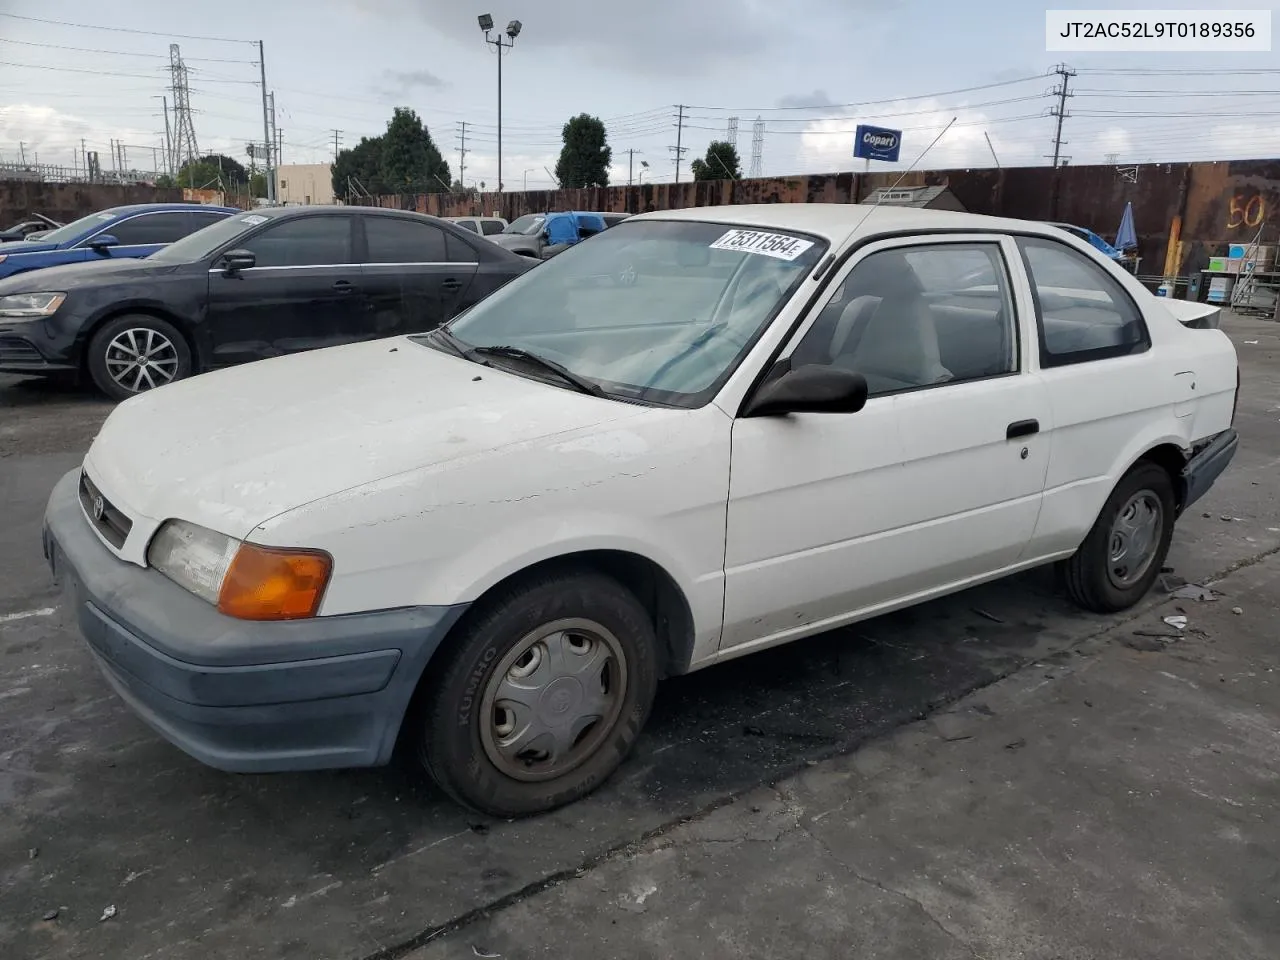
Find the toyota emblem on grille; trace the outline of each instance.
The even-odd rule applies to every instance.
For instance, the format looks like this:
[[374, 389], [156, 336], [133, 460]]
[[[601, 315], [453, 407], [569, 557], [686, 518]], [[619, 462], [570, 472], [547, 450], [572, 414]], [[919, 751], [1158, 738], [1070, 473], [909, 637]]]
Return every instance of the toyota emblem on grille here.
[[102, 496], [95, 496], [92, 507], [93, 518], [99, 521], [102, 519], [105, 509], [105, 505]]

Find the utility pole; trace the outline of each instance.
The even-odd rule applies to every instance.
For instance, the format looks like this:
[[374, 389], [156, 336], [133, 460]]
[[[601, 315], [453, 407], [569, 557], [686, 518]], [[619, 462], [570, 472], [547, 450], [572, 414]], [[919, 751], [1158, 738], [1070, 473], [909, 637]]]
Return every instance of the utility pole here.
[[85, 177], [86, 181], [91, 181], [89, 166], [88, 155], [86, 147], [86, 142], [85, 138], [81, 138], [81, 151], [84, 161]]
[[460, 143], [458, 148], [459, 158], [459, 172], [458, 181], [465, 188], [465, 157], [468, 152], [466, 145], [467, 122], [463, 121], [458, 121]]
[[167, 96], [161, 96], [164, 115], [165, 125], [166, 159], [166, 170], [171, 176], [175, 174], [177, 169], [174, 162], [174, 152], [167, 100]]
[[276, 157], [277, 171], [282, 165], [282, 147], [283, 129], [277, 127], [275, 132], [276, 134]]
[[334, 128], [333, 132], [334, 136], [334, 158], [336, 162], [339, 153], [342, 130]]
[[276, 199], [276, 192], [272, 159], [272, 139], [270, 131], [271, 122], [268, 111], [268, 94], [265, 75], [265, 60], [263, 43], [260, 39], [257, 43], [258, 48], [263, 111], [263, 123], [266, 179], [269, 204], [274, 204]]
[[687, 149], [682, 146], [682, 138], [684, 114], [685, 105], [678, 105], [677, 142], [675, 146], [667, 148], [675, 153], [675, 183], [679, 183], [681, 161], [683, 154]]
[[19, 143], [20, 153], [20, 163], [25, 167], [25, 146], [24, 142], [20, 141]]
[[633, 149], [628, 149], [627, 151], [629, 159], [628, 166], [628, 186], [633, 186], [634, 155], [637, 153], [642, 153], [644, 152]]
[[1056, 116], [1057, 120], [1052, 161], [1055, 168], [1059, 166], [1061, 154], [1061, 148], [1064, 144], [1062, 137], [1063, 121], [1068, 114], [1065, 108], [1067, 98], [1074, 95], [1069, 91], [1069, 78], [1076, 76], [1076, 71], [1068, 67], [1064, 62], [1056, 66], [1053, 72], [1061, 78], [1060, 83], [1053, 89], [1052, 94], [1058, 97], [1058, 104], [1050, 110], [1050, 115]]

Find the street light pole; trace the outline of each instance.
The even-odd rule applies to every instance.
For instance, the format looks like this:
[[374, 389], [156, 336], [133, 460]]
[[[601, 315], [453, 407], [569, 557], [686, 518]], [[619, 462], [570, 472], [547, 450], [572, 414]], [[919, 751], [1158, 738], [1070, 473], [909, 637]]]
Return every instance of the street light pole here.
[[523, 188], [526, 193], [527, 191], [527, 173], [534, 168], [530, 168], [523, 171]]
[[510, 21], [505, 32], [508, 39], [505, 43], [501, 34], [495, 39], [489, 37], [495, 24], [490, 13], [478, 16], [478, 23], [485, 36], [485, 42], [494, 47], [498, 56], [498, 133], [497, 138], [498, 160], [498, 192], [503, 193], [502, 160], [502, 61], [505, 50], [512, 48], [522, 28], [521, 22], [517, 20]]

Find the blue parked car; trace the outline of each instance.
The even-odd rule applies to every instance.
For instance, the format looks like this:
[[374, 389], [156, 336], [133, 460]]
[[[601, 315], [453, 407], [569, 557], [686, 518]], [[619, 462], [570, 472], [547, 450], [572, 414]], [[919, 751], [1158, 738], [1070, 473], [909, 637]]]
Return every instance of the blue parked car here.
[[98, 260], [146, 257], [173, 242], [241, 211], [233, 208], [196, 204], [158, 203], [115, 207], [82, 218], [44, 234], [40, 238], [0, 243], [0, 278], [46, 267]]

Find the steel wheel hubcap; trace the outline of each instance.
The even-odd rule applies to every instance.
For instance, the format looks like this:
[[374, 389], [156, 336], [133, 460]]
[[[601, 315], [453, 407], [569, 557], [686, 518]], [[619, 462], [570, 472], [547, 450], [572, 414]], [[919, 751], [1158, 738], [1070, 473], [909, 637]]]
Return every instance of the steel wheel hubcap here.
[[520, 781], [540, 781], [560, 776], [585, 762], [611, 733], [621, 713], [627, 682], [626, 660], [617, 638], [599, 623], [584, 619], [566, 619], [548, 623], [523, 636], [500, 661], [487, 681], [480, 712], [481, 740], [488, 759], [504, 774]]
[[171, 382], [176, 377], [179, 361], [176, 346], [163, 334], [151, 328], [129, 328], [116, 335], [107, 345], [105, 359], [107, 371], [112, 380], [124, 389], [134, 393], [145, 391]]
[[1163, 525], [1163, 506], [1161, 501], [1152, 491], [1143, 490], [1131, 497], [1120, 510], [1112, 526], [1109, 540], [1108, 577], [1117, 588], [1124, 589], [1139, 581], [1148, 571], [1154, 559], [1161, 538]]

